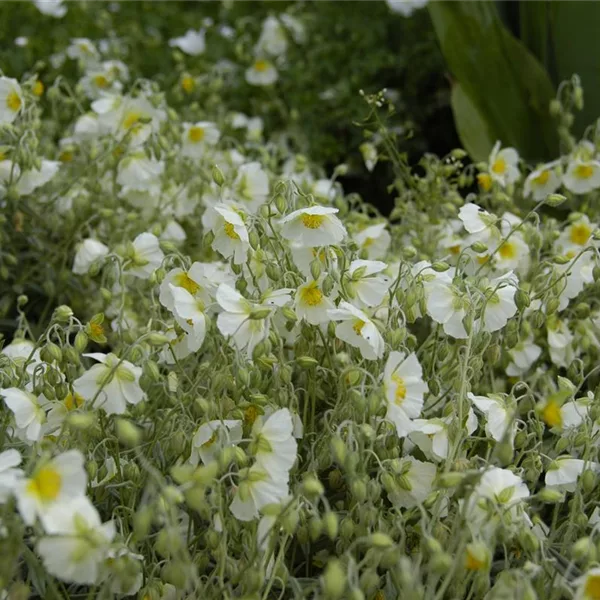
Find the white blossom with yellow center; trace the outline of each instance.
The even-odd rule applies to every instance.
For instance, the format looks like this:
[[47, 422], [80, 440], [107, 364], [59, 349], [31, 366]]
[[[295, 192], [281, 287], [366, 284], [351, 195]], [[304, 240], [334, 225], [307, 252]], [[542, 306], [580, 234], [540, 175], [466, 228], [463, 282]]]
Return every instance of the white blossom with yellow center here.
[[12, 123], [24, 108], [24, 100], [21, 88], [16, 79], [9, 78], [0, 75], [0, 124], [5, 123]]
[[313, 206], [297, 210], [282, 218], [280, 222], [282, 227], [281, 236], [300, 247], [313, 247], [326, 246], [339, 243], [346, 235], [346, 229], [335, 214], [339, 212], [337, 208], [320, 206]]

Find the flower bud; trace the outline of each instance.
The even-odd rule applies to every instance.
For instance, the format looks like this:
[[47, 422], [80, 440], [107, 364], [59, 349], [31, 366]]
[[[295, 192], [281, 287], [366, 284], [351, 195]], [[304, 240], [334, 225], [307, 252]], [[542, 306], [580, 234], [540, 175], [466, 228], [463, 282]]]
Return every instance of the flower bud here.
[[347, 579], [346, 572], [340, 560], [336, 559], [332, 559], [326, 566], [322, 579], [322, 585], [324, 597], [328, 600], [340, 600], [343, 598], [347, 583]]
[[330, 540], [335, 540], [338, 534], [339, 528], [339, 521], [336, 513], [329, 511], [325, 515], [323, 519], [323, 526], [325, 534], [329, 537]]
[[142, 439], [142, 431], [130, 421], [126, 419], [119, 418], [115, 420], [115, 430], [117, 437], [122, 444], [129, 447], [134, 447], [139, 445]]
[[55, 311], [55, 319], [60, 323], [67, 323], [73, 315], [73, 311], [69, 306], [65, 305], [60, 305], [62, 306], [57, 307]]

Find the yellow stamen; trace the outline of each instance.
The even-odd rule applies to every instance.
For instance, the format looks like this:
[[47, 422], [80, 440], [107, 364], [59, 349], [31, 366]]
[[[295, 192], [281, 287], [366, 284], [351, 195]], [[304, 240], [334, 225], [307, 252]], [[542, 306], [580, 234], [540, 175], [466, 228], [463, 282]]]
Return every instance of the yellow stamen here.
[[90, 330], [90, 333], [95, 337], [100, 337], [104, 335], [104, 329], [102, 325], [103, 324], [91, 322], [89, 326]]
[[303, 224], [306, 228], [313, 229], [318, 229], [322, 224], [325, 218], [321, 215], [303, 214], [301, 218]]
[[224, 227], [225, 232], [227, 236], [234, 240], [239, 240], [240, 236], [235, 232], [233, 223], [225, 222]]
[[580, 164], [575, 167], [574, 172], [575, 177], [579, 179], [587, 179], [591, 178], [594, 173], [594, 168], [592, 165], [584, 164]]
[[582, 246], [586, 244], [591, 235], [592, 231], [590, 226], [585, 223], [579, 223], [581, 224], [576, 224], [571, 227], [570, 235], [570, 239], [572, 243]]
[[589, 575], [586, 579], [584, 591], [584, 598], [591, 600], [600, 600], [600, 575]]
[[551, 427], [558, 427], [562, 426], [562, 416], [559, 404], [554, 400], [550, 400], [545, 406], [542, 411], [542, 418], [545, 423]]
[[517, 255], [517, 250], [515, 246], [512, 242], [504, 242], [499, 249], [499, 253], [502, 259], [509, 260], [514, 259]]
[[101, 75], [96, 75], [94, 78], [94, 82], [96, 86], [103, 89], [108, 87], [109, 86], [109, 82], [107, 78], [103, 75], [99, 74]]
[[356, 320], [353, 325], [353, 329], [357, 335], [360, 335], [363, 327], [364, 327], [365, 323], [364, 321], [360, 320]]
[[244, 412], [244, 421], [246, 425], [253, 425], [257, 418], [259, 414], [258, 410], [255, 406], [251, 405]]
[[142, 116], [142, 113], [132, 111], [127, 114], [124, 119], [122, 125], [124, 129], [129, 129], [137, 124]]
[[188, 132], [188, 138], [190, 142], [194, 143], [198, 143], [203, 140], [205, 136], [205, 132], [204, 128], [197, 126], [192, 126]]
[[499, 175], [503, 175], [506, 171], [507, 165], [506, 166], [506, 161], [502, 158], [497, 158], [493, 164], [491, 168], [493, 172]]
[[16, 91], [12, 90], [7, 94], [6, 100], [6, 105], [11, 111], [16, 112], [20, 109], [22, 105], [22, 101], [20, 97]]
[[453, 255], [458, 255], [460, 252], [460, 245], [456, 244], [458, 245], [451, 246], [449, 249], [450, 253]]
[[302, 302], [310, 306], [316, 306], [321, 304], [323, 297], [322, 293], [315, 283], [306, 288], [302, 291], [301, 296]]
[[263, 72], [267, 71], [270, 66], [270, 64], [268, 61], [261, 59], [255, 61], [254, 65], [254, 69], [259, 72]]
[[200, 446], [203, 448], [208, 448], [210, 447], [214, 444], [218, 437], [218, 433], [215, 429], [209, 439]]
[[465, 568], [469, 570], [480, 570], [485, 566], [485, 562], [480, 559], [472, 554], [467, 547], [465, 563]]
[[59, 495], [61, 488], [61, 475], [50, 466], [40, 468], [27, 485], [27, 491], [31, 494], [36, 496], [43, 502], [50, 502], [55, 500]]
[[189, 94], [193, 91], [195, 87], [195, 83], [194, 79], [190, 76], [184, 76], [181, 81], [181, 85], [184, 91]]
[[477, 180], [479, 185], [482, 190], [486, 192], [490, 190], [492, 186], [492, 180], [491, 176], [487, 173], [479, 173], [477, 176]]
[[74, 157], [74, 153], [72, 151], [66, 150], [59, 155], [59, 160], [64, 163], [72, 161]]
[[200, 285], [199, 285], [192, 279], [191, 279], [187, 273], [181, 273], [176, 275], [174, 279], [177, 286], [186, 289], [191, 295], [195, 295], [200, 289]]
[[406, 385], [404, 379], [397, 374], [392, 375], [392, 380], [396, 384], [395, 399], [395, 404], [399, 406], [402, 404], [406, 396], [407, 390]]
[[70, 411], [74, 410], [76, 408], [80, 408], [84, 403], [84, 398], [80, 395], [76, 393], [74, 394], [69, 393], [64, 400], [63, 403], [67, 410]]
[[41, 97], [44, 92], [44, 86], [42, 82], [38, 80], [37, 80], [34, 84], [32, 89], [33, 93], [36, 97]]
[[542, 186], [546, 184], [548, 182], [550, 175], [550, 171], [546, 169], [546, 170], [543, 171], [537, 176], [532, 180], [534, 184]]
[[477, 256], [476, 259], [479, 264], [482, 265], [488, 262], [490, 257], [488, 256], [490, 255], [484, 255], [482, 256]]

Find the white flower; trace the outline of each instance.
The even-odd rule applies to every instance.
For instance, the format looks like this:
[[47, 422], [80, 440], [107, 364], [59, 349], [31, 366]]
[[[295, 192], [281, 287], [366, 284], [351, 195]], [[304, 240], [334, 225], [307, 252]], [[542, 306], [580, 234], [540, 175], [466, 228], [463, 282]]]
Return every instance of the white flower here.
[[422, 504], [433, 490], [433, 482], [437, 473], [437, 469], [434, 464], [420, 461], [411, 456], [406, 456], [399, 465], [398, 490], [390, 495], [390, 500], [393, 505], [405, 508], [411, 508]]
[[314, 206], [294, 211], [281, 219], [282, 228], [281, 233], [284, 238], [302, 247], [314, 247], [325, 246], [339, 243], [346, 235], [346, 229], [336, 215], [338, 209], [331, 207]]
[[206, 332], [206, 319], [204, 313], [204, 303], [195, 297], [182, 287], [170, 285], [170, 291], [173, 301], [173, 312], [179, 325], [188, 335], [188, 349], [194, 352], [200, 349], [204, 340]]
[[258, 517], [260, 509], [267, 505], [278, 503], [289, 494], [289, 489], [287, 477], [279, 479], [272, 478], [265, 470], [258, 465], [253, 465], [248, 471], [245, 479], [241, 481], [236, 494], [230, 506], [231, 513], [239, 520], [244, 521], [249, 521]]
[[328, 322], [329, 318], [328, 310], [336, 308], [331, 299], [325, 296], [320, 286], [324, 278], [324, 276], [317, 281], [309, 281], [299, 286], [294, 297], [294, 310], [299, 319], [304, 319], [309, 323], [315, 325]]
[[553, 162], [543, 165], [532, 171], [525, 181], [523, 194], [526, 197], [532, 196], [534, 201], [538, 202], [545, 199], [548, 195], [553, 193], [557, 190], [561, 183], [560, 176], [560, 161], [553, 161]]
[[96, 47], [92, 41], [87, 38], [72, 38], [70, 44], [65, 52], [70, 59], [81, 61], [84, 65], [91, 65], [97, 63], [100, 56]]
[[105, 560], [101, 579], [110, 581], [110, 591], [113, 595], [126, 596], [131, 596], [137, 594], [142, 585], [144, 579], [143, 574], [142, 562], [144, 559], [142, 555], [133, 553], [127, 547], [123, 547], [116, 549], [110, 548], [107, 553], [107, 560]]
[[485, 240], [489, 237], [491, 228], [497, 221], [496, 217], [483, 209], [472, 203], [467, 203], [460, 208], [459, 213], [459, 218], [462, 222], [464, 227], [469, 233], [477, 235], [477, 238]]
[[354, 294], [353, 303], [360, 308], [367, 307], [379, 306], [387, 293], [391, 282], [389, 277], [382, 272], [387, 268], [387, 264], [383, 262], [358, 259], [352, 262], [348, 269], [349, 280], [347, 286]]
[[249, 247], [249, 234], [244, 222], [243, 213], [225, 205], [216, 205], [212, 207], [217, 216], [213, 225], [212, 230], [214, 234], [214, 239], [212, 243], [212, 248], [218, 252], [225, 258], [233, 257], [234, 264], [243, 264], [246, 260]]
[[387, 223], [383, 222], [375, 225], [371, 225], [353, 235], [354, 240], [362, 251], [366, 251], [368, 260], [384, 258], [388, 250], [391, 243], [391, 237], [387, 229]]
[[243, 165], [238, 169], [238, 173], [235, 181], [233, 185], [237, 198], [246, 207], [250, 213], [255, 213], [258, 208], [266, 201], [269, 193], [269, 179], [267, 174], [258, 162], [252, 162]]
[[77, 274], [86, 274], [91, 266], [96, 260], [104, 258], [109, 253], [109, 249], [107, 246], [96, 240], [91, 238], [87, 238], [79, 246], [75, 255], [73, 267], [73, 272]]
[[112, 521], [102, 524], [99, 514], [89, 500], [84, 495], [66, 500], [65, 504], [56, 505], [47, 512], [45, 522], [47, 536], [38, 541], [36, 548], [48, 572], [63, 581], [93, 586], [99, 579], [99, 573], [110, 543], [115, 535], [115, 527]]
[[573, 344], [574, 337], [566, 322], [556, 319], [552, 319], [547, 322], [547, 338], [550, 356], [553, 363], [558, 366], [564, 367], [568, 367], [574, 357]]
[[137, 152], [126, 157], [120, 161], [118, 168], [117, 183], [124, 188], [124, 193], [130, 190], [143, 191], [142, 192], [160, 190], [160, 179], [164, 171], [164, 162], [152, 158], [148, 158], [144, 152]]
[[238, 420], [215, 420], [202, 424], [196, 432], [192, 440], [192, 454], [189, 461], [196, 464], [200, 458], [204, 464], [214, 461], [221, 450], [226, 447], [234, 445], [241, 441], [243, 433], [242, 430], [242, 421]]
[[84, 458], [79, 450], [70, 450], [38, 465], [30, 478], [19, 480], [15, 492], [19, 511], [26, 525], [33, 525], [37, 516], [39, 516], [46, 531], [51, 531], [56, 525], [54, 518], [56, 514], [50, 511], [56, 507], [63, 507], [66, 503], [75, 498], [84, 495], [87, 483], [87, 476], [84, 467]]
[[[515, 524], [524, 520], [519, 506], [525, 498], [529, 496], [529, 490], [524, 482], [510, 470], [494, 467], [484, 470], [480, 480], [469, 497], [466, 501], [466, 514], [467, 522], [474, 532], [478, 532], [485, 537], [493, 532], [500, 519], [506, 524], [508, 517]], [[490, 502], [495, 507], [491, 511], [487, 509], [486, 502]]]
[[284, 408], [276, 411], [266, 418], [258, 418], [254, 423], [252, 432], [255, 464], [259, 466], [273, 477], [284, 479], [296, 461], [297, 443], [293, 435], [293, 423], [292, 416], [289, 410]]
[[230, 337], [232, 342], [241, 350], [246, 349], [247, 354], [251, 356], [255, 346], [269, 334], [269, 319], [261, 314], [259, 318], [252, 318], [255, 311], [264, 312], [266, 308], [254, 304], [247, 300], [238, 292], [226, 284], [220, 284], [216, 294], [217, 301], [223, 310], [217, 317], [217, 327], [224, 336]]
[[523, 375], [527, 372], [540, 356], [542, 351], [541, 347], [533, 342], [533, 337], [530, 336], [528, 339], [518, 342], [517, 345], [510, 349], [508, 353], [511, 359], [511, 363], [507, 366], [506, 373], [510, 377]]
[[0, 76], [0, 124], [5, 123], [12, 123], [24, 106], [24, 98], [19, 83], [14, 79]]
[[5, 503], [14, 492], [17, 482], [22, 478], [23, 474], [22, 470], [16, 467], [21, 463], [21, 456], [16, 449], [8, 449], [0, 453], [0, 504]]
[[107, 414], [121, 414], [125, 412], [127, 404], [137, 404], [145, 399], [145, 394], [139, 384], [139, 379], [142, 373], [142, 369], [125, 360], [120, 361], [118, 357], [113, 354], [91, 353], [83, 355], [98, 361], [99, 364], [94, 365], [73, 383], [73, 390], [87, 400], [95, 400], [94, 406], [103, 408]]
[[337, 309], [328, 310], [329, 318], [334, 321], [342, 321], [336, 326], [335, 333], [338, 338], [352, 346], [360, 349], [363, 358], [371, 361], [382, 357], [384, 350], [384, 341], [379, 331], [376, 326], [369, 318], [366, 314], [346, 301], [341, 301]]
[[63, 0], [34, 0], [34, 3], [37, 9], [43, 14], [57, 18], [62, 18], [67, 12], [67, 6], [63, 5]]
[[27, 373], [31, 375], [41, 361], [40, 356], [40, 352], [32, 342], [28, 340], [15, 338], [10, 344], [4, 347], [0, 353], [1, 354], [9, 358], [17, 367], [22, 367], [28, 359], [29, 363], [26, 369]]
[[413, 13], [416, 10], [423, 7], [427, 4], [428, 0], [385, 0], [392, 11], [392, 12], [400, 14], [405, 17], [410, 17]]
[[572, 192], [578, 194], [585, 194], [600, 187], [600, 162], [596, 160], [583, 160], [578, 158], [571, 161], [568, 166], [566, 171], [562, 179], [563, 185]]
[[424, 401], [424, 397], [429, 388], [423, 379], [421, 366], [414, 352], [406, 356], [402, 352], [392, 351], [389, 356], [384, 369], [384, 386], [387, 403], [387, 411], [386, 418], [394, 424], [398, 437], [406, 437], [414, 428], [412, 421], [420, 416]]
[[184, 242], [187, 238], [187, 234], [183, 228], [178, 222], [174, 220], [170, 220], [165, 227], [163, 231], [160, 236], [160, 241], [169, 241], [175, 244], [179, 244]]
[[484, 330], [490, 332], [497, 331], [505, 326], [508, 320], [514, 316], [518, 310], [514, 299], [516, 291], [517, 281], [516, 277], [511, 271], [509, 273], [490, 281], [489, 296], [486, 303], [483, 314]]
[[573, 258], [585, 247], [593, 244], [592, 235], [597, 228], [596, 224], [591, 222], [586, 215], [581, 215], [578, 219], [569, 223], [561, 233], [556, 243], [557, 248], [570, 258]]
[[169, 46], [178, 48], [188, 55], [197, 56], [203, 53], [206, 47], [205, 38], [205, 31], [201, 29], [196, 31], [191, 29], [186, 32], [184, 36], [174, 38], [169, 41]]
[[154, 234], [148, 233], [141, 233], [133, 240], [133, 254], [132, 261], [126, 272], [136, 277], [144, 279], [149, 278], [152, 273], [161, 266], [164, 256], [163, 252], [160, 248], [160, 243], [158, 239]]
[[518, 179], [520, 175], [518, 166], [519, 158], [517, 151], [513, 148], [505, 148], [500, 151], [500, 142], [497, 142], [492, 150], [489, 159], [489, 168], [492, 179], [498, 182], [503, 187], [513, 183]]
[[247, 69], [245, 73], [245, 79], [250, 85], [261, 86], [265, 86], [272, 85], [278, 78], [278, 73], [274, 65], [269, 60], [262, 58], [257, 58], [252, 65], [252, 66]]
[[577, 481], [585, 469], [597, 472], [600, 470], [600, 464], [573, 458], [566, 456], [561, 456], [554, 460], [549, 467], [545, 477], [545, 482], [547, 487], [568, 492], [574, 492], [577, 487]]
[[469, 337], [463, 324], [463, 320], [466, 315], [466, 310], [469, 306], [468, 300], [454, 285], [444, 278], [437, 278], [429, 282], [424, 282], [424, 287], [426, 295], [426, 310], [430, 317], [436, 322], [443, 325], [444, 332], [449, 335], [458, 339], [463, 339]]
[[260, 37], [255, 48], [256, 52], [260, 54], [264, 52], [273, 56], [279, 56], [286, 52], [288, 43], [285, 30], [277, 18], [270, 16], [264, 20]]
[[220, 138], [220, 131], [214, 123], [206, 121], [202, 121], [194, 124], [185, 122], [184, 126], [182, 150], [182, 155], [192, 158], [201, 158], [205, 153], [206, 149], [217, 144]]
[[40, 170], [32, 169], [22, 172], [16, 186], [19, 195], [27, 195], [51, 181], [59, 171], [61, 162], [42, 159]]
[[42, 427], [46, 421], [46, 410], [47, 400], [42, 396], [37, 397], [31, 392], [12, 387], [14, 388], [1, 389], [0, 394], [4, 399], [7, 406], [13, 413], [16, 425], [25, 440], [30, 443], [35, 442], [40, 440], [42, 435]]
[[476, 396], [470, 392], [466, 395], [471, 401], [486, 417], [486, 425], [485, 427], [486, 435], [499, 442], [506, 439], [512, 445], [517, 428], [515, 420], [515, 412], [514, 407], [508, 406], [506, 402], [498, 397]]

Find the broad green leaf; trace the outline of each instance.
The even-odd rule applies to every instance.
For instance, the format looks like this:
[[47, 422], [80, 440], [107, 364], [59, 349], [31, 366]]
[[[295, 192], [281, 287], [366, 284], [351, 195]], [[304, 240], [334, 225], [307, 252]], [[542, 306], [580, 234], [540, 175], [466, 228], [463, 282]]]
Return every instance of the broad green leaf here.
[[532, 161], [550, 159], [559, 149], [554, 125], [548, 111], [549, 104], [554, 94], [554, 89], [545, 70], [528, 50], [505, 29], [500, 21], [494, 3], [486, 0], [479, 2], [455, 1], [430, 2], [428, 7], [441, 47], [449, 68], [472, 105], [476, 107], [480, 120], [486, 124], [491, 139], [500, 140], [504, 146], [513, 146], [526, 158]]
[[598, 36], [600, 28], [600, 2], [556, 1], [548, 3], [551, 43], [553, 50], [553, 60], [556, 71], [555, 76], [557, 82], [568, 79], [574, 74], [579, 74], [584, 91], [585, 107], [576, 120], [575, 133], [582, 134], [585, 127], [595, 122], [600, 104], [600, 64], [598, 58]]
[[462, 86], [458, 83], [453, 85], [451, 96], [451, 105], [455, 121], [458, 134], [464, 147], [473, 159], [477, 161], [483, 161], [487, 160], [491, 148], [496, 140], [490, 133], [488, 125], [479, 113], [477, 108], [464, 92]]
[[544, 0], [532, 2], [519, 1], [519, 36], [522, 42], [544, 67], [548, 70], [549, 48], [549, 8], [548, 3]]

